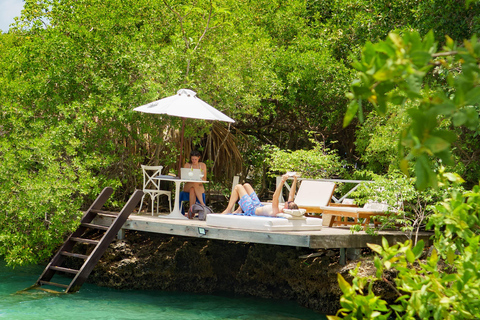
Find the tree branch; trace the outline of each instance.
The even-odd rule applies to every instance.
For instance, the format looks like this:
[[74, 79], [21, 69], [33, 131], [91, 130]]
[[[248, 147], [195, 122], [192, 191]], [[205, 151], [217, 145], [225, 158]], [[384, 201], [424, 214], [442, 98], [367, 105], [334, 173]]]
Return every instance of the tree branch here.
[[446, 52], [441, 52], [430, 55], [435, 58], [436, 57], [447, 56], [454, 55], [458, 54], [458, 51], [450, 51]]
[[210, 8], [208, 16], [207, 23], [204, 30], [203, 34], [200, 37], [196, 45], [193, 50], [194, 52], [197, 49], [200, 43], [204, 37], [206, 33], [209, 29], [209, 25], [211, 18], [213, 5], [212, 7], [212, 1], [210, 0]]

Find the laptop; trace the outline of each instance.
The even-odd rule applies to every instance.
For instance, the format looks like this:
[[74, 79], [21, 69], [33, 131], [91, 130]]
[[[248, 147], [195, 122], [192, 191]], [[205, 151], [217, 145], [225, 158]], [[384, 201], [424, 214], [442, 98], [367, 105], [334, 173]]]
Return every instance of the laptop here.
[[202, 174], [200, 169], [182, 168], [181, 167], [181, 172], [180, 176], [182, 180], [201, 180], [203, 179], [199, 176]]

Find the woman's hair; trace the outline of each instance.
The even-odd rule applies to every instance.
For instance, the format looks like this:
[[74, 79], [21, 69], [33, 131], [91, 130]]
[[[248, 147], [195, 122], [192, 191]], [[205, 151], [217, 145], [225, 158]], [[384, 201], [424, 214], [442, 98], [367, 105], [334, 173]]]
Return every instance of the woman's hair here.
[[290, 201], [288, 202], [287, 203], [287, 209], [299, 209], [298, 205], [293, 202], [294, 201]]
[[190, 154], [190, 157], [194, 156], [199, 157], [201, 157], [201, 153], [197, 150], [192, 150]]

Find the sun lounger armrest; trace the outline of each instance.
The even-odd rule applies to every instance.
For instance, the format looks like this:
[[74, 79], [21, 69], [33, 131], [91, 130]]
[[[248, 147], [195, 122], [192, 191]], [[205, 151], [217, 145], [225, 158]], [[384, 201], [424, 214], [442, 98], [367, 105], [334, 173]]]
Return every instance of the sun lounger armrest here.
[[358, 207], [358, 205], [353, 204], [349, 204], [335, 203], [331, 203], [327, 206], [334, 207]]

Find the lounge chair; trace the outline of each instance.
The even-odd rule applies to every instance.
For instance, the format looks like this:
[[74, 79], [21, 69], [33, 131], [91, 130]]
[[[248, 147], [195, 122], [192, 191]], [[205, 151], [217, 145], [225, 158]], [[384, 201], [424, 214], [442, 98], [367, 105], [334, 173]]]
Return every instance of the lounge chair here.
[[329, 205], [334, 191], [336, 186], [334, 182], [321, 181], [317, 181], [303, 180], [300, 185], [295, 198], [295, 202], [299, 208], [306, 209], [306, 213], [323, 213], [321, 208]]
[[[370, 223], [372, 217], [377, 216], [385, 216], [389, 208], [388, 204], [372, 202], [365, 204], [363, 208], [355, 207], [347, 207], [325, 206], [322, 207], [323, 213], [323, 220], [329, 224], [324, 224], [324, 226], [328, 225], [329, 228], [335, 225], [347, 225], [360, 224], [364, 226], [364, 231]], [[378, 221], [373, 221], [375, 227], [380, 223]], [[358, 219], [364, 219], [364, 221], [360, 223]], [[353, 221], [348, 221], [348, 218], [353, 218]]]

